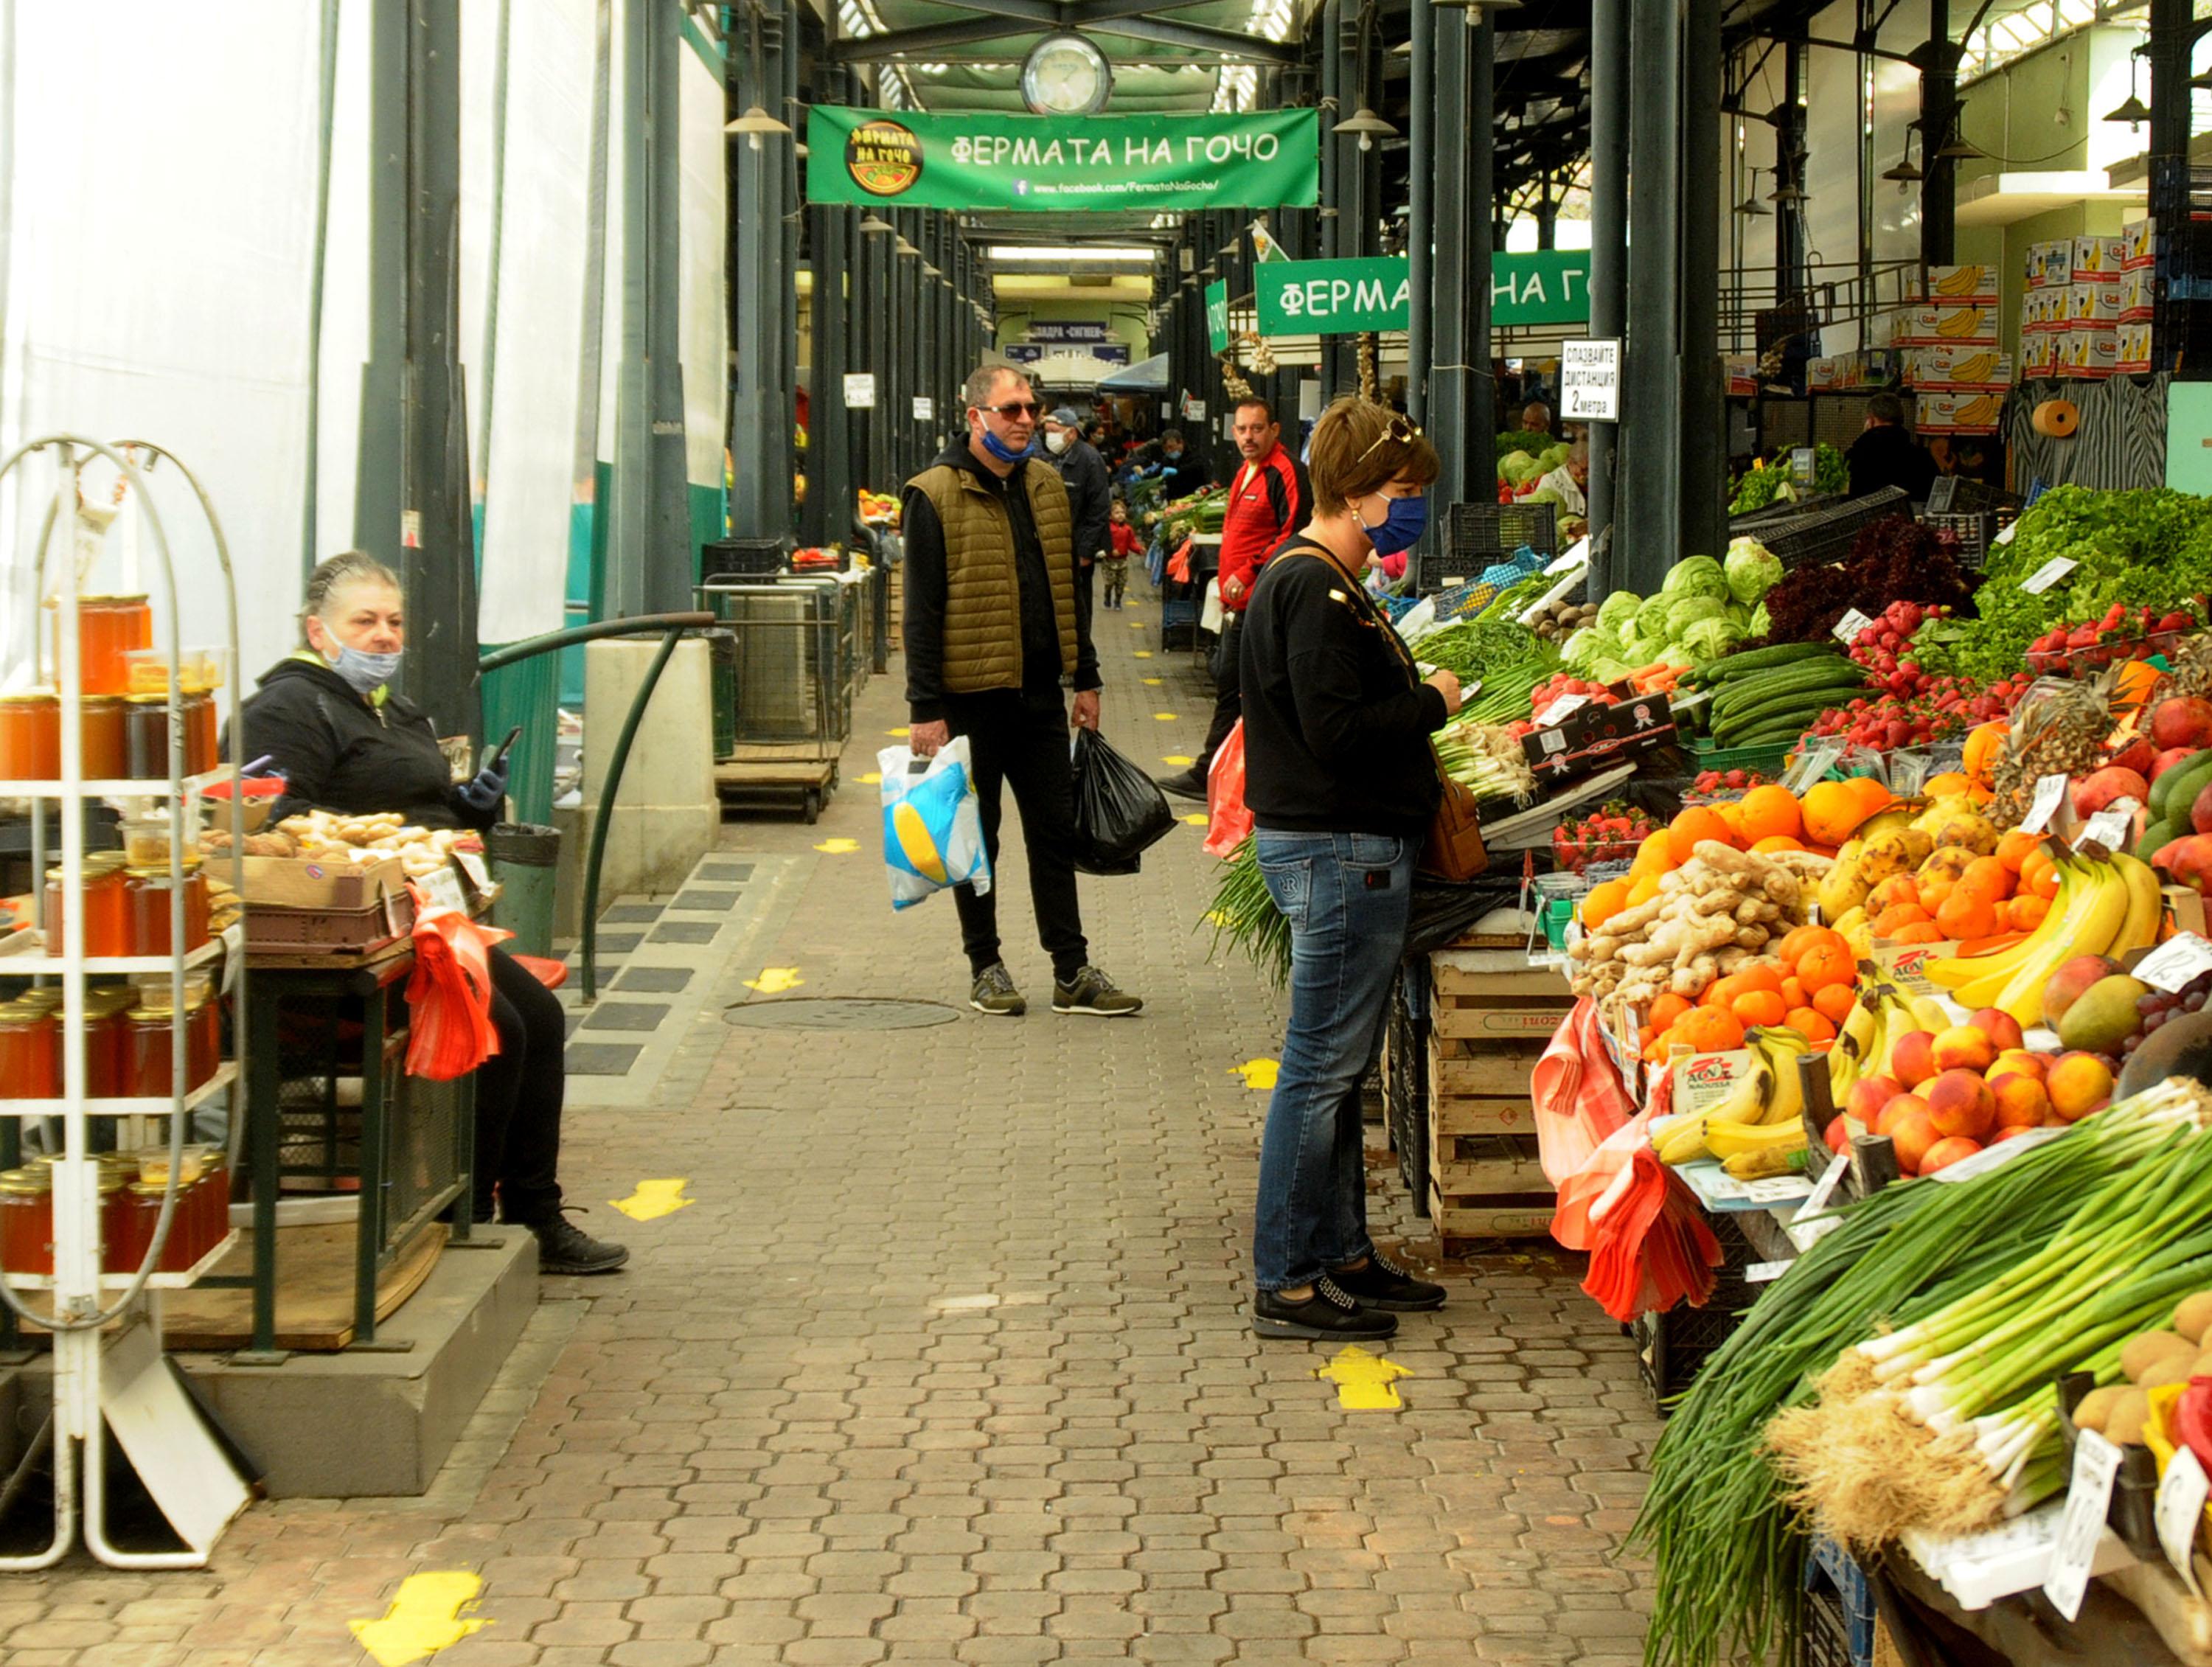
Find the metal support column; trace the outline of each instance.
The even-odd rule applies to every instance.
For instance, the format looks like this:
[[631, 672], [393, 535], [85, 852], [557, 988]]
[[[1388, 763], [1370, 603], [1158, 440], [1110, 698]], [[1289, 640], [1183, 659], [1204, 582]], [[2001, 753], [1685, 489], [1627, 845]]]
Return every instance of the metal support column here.
[[1432, 264], [1430, 161], [1435, 148], [1435, 17], [1431, 0], [1413, 0], [1411, 13], [1411, 66], [1407, 231], [1409, 295], [1407, 413], [1415, 423], [1426, 422], [1428, 368], [1431, 356]]
[[[732, 508], [732, 534], [739, 538], [780, 538], [791, 532], [794, 400], [785, 374], [785, 319], [793, 305], [791, 271], [785, 265], [784, 178], [787, 160], [748, 142], [732, 145], [729, 224], [733, 245], [728, 279], [733, 304], [732, 353], [735, 360], [732, 447], [736, 481]], [[733, 40], [730, 60], [738, 86], [731, 103], [770, 109], [781, 106], [783, 0], [763, 0], [742, 44]]]
[[1472, 12], [1455, 16], [1448, 12], [1440, 21], [1431, 12], [1434, 113], [1431, 132], [1454, 136], [1452, 142], [1412, 152], [1413, 169], [1433, 169], [1433, 269], [1431, 274], [1432, 326], [1425, 424], [1442, 466], [1434, 496], [1440, 505], [1467, 502], [1488, 493], [1492, 473], [1487, 435], [1472, 419], [1468, 332], [1470, 287], [1488, 287], [1487, 261], [1475, 240], [1474, 226], [1486, 224], [1486, 216], [1469, 219], [1467, 175], [1470, 153], [1480, 147], [1459, 142], [1469, 122], [1469, 64], [1480, 28]]
[[1802, 197], [1793, 199], [1787, 194], [1790, 187], [1802, 193], [1807, 152], [1805, 109], [1800, 102], [1808, 48], [1802, 42], [1784, 40], [1778, 47], [1783, 61], [1784, 93], [1775, 128], [1775, 184], [1778, 200], [1774, 231], [1776, 304], [1802, 294], [1805, 280], [1805, 222]]
[[[1593, 0], [1591, 55], [1591, 212], [1590, 328], [1593, 338], [1619, 338], [1626, 335], [1628, 192], [1631, 0]], [[1606, 529], [1616, 526], [1620, 429], [1615, 423], [1590, 424], [1588, 502], [1594, 551]], [[1613, 546], [1595, 559], [1586, 591], [1593, 599], [1622, 587], [1621, 556]]]
[[1721, 155], [1723, 48], [1719, 8], [1692, 3], [1683, 15], [1680, 85], [1682, 100], [1679, 220], [1680, 241], [1680, 407], [1683, 436], [1680, 459], [1681, 550], [1720, 557], [1727, 543], [1726, 400], [1718, 342], [1721, 219], [1723, 212]]
[[1921, 186], [1922, 260], [1928, 264], [1950, 264], [1955, 256], [1956, 159], [1940, 154], [1954, 137], [1959, 105], [1956, 71], [1960, 51], [1950, 40], [1948, 0], [1927, 0], [1929, 39], [1924, 46], [1922, 89], [1923, 180]]
[[[1342, 46], [1345, 0], [1324, 0], [1314, 17], [1319, 46], [1322, 92], [1320, 121], [1321, 259], [1346, 258], [1358, 252], [1351, 239], [1353, 222], [1346, 212], [1348, 171], [1343, 159], [1346, 141], [1334, 135], [1333, 127], [1352, 114], [1358, 105], [1356, 75], [1349, 72]], [[1321, 374], [1324, 404], [1350, 387], [1352, 357], [1347, 338], [1330, 336], [1321, 338]]]
[[806, 453], [807, 490], [800, 520], [800, 541], [810, 547], [849, 543], [854, 504], [851, 465], [854, 425], [871, 414], [848, 409], [843, 396], [843, 379], [848, 366], [846, 339], [849, 309], [846, 297], [847, 248], [854, 212], [841, 204], [810, 206], [812, 283], [810, 380], [811, 441]]
[[401, 663], [401, 691], [428, 711], [446, 735], [477, 734], [477, 596], [465, 388], [458, 354], [459, 145], [459, 0], [397, 0], [374, 11], [371, 27], [370, 357], [363, 370], [355, 542], [401, 572], [416, 648]]
[[1615, 580], [1643, 594], [1655, 592], [1680, 557], [1681, 432], [1676, 342], [1680, 240], [1679, 204], [1680, 70], [1681, 47], [1680, 0], [1632, 0], [1628, 295], [1633, 311], [1625, 350], [1621, 501], [1637, 505], [1636, 534], [1615, 566]]
[[1495, 195], [1495, 149], [1491, 142], [1496, 92], [1496, 14], [1486, 8], [1468, 31], [1465, 108], [1474, 136], [1467, 145], [1464, 219], [1468, 234], [1476, 240], [1465, 255], [1465, 357], [1468, 367], [1466, 431], [1470, 447], [1468, 485], [1488, 491], [1494, 482], [1494, 447], [1490, 439], [1497, 426], [1497, 403], [1491, 338], [1494, 255], [1504, 240], [1493, 228], [1491, 207]]

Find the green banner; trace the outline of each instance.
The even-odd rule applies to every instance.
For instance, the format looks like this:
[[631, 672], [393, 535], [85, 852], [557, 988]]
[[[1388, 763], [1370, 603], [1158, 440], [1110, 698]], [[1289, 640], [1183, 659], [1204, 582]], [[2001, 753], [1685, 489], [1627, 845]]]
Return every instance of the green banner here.
[[[1409, 317], [1407, 263], [1401, 258], [1376, 258], [1340, 260], [1259, 263], [1254, 268], [1258, 329], [1262, 337], [1405, 331]], [[1499, 327], [1581, 321], [1588, 318], [1588, 252], [1541, 251], [1494, 255], [1492, 277], [1492, 323]]]
[[1204, 117], [1091, 116], [1076, 119], [1006, 115], [985, 112], [939, 114], [815, 106], [807, 122], [806, 194], [810, 202], [1042, 212], [1195, 210], [1231, 206], [1312, 206], [1318, 198], [1318, 115], [1311, 109]]
[[1226, 280], [1218, 280], [1206, 286], [1204, 291], [1206, 315], [1212, 351], [1217, 356], [1225, 352], [1229, 347], [1228, 301]]

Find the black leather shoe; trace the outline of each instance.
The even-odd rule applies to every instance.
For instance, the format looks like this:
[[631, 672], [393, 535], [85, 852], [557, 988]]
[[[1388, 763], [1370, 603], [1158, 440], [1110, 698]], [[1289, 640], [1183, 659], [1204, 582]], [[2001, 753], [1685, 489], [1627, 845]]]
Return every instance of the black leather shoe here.
[[538, 1244], [541, 1275], [588, 1275], [611, 1273], [626, 1262], [629, 1253], [625, 1246], [595, 1239], [568, 1222], [563, 1214], [557, 1214], [545, 1220], [530, 1225]]
[[1443, 1306], [1449, 1293], [1441, 1286], [1415, 1279], [1378, 1252], [1371, 1252], [1364, 1266], [1355, 1270], [1334, 1269], [1327, 1276], [1363, 1306], [1393, 1312], [1429, 1311]]
[[1253, 1328], [1259, 1335], [1351, 1342], [1382, 1340], [1394, 1335], [1399, 1326], [1395, 1315], [1361, 1305], [1326, 1275], [1316, 1282], [1314, 1294], [1304, 1302], [1291, 1303], [1273, 1292], [1258, 1292], [1253, 1305]]
[[1206, 778], [1189, 770], [1176, 775], [1154, 778], [1156, 785], [1164, 793], [1182, 798], [1203, 802], [1208, 794]]

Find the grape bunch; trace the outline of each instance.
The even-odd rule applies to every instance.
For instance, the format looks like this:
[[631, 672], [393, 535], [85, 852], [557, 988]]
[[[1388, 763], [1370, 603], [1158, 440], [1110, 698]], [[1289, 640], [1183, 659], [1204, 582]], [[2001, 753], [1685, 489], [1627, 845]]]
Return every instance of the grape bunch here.
[[2175, 1018], [2203, 1010], [2212, 994], [2212, 973], [2200, 975], [2177, 993], [2152, 989], [2137, 999], [2138, 1031], [2124, 1040], [2120, 1050], [2123, 1056], [2132, 1055], [2143, 1040]]

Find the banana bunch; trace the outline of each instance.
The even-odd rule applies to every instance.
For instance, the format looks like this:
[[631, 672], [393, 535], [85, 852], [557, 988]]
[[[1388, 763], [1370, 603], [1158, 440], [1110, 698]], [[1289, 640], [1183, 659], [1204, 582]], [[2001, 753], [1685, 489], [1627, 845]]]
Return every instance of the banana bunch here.
[[1988, 267], [1977, 265], [1960, 265], [1954, 267], [1942, 277], [1936, 281], [1932, 287], [1935, 294], [1954, 297], [1974, 295]]
[[2051, 846], [2059, 855], [2061, 887], [2044, 922], [2025, 939], [1990, 956], [1934, 960], [1924, 969], [1929, 980], [1953, 992], [1955, 1001], [1971, 1009], [2000, 1007], [2026, 1028], [2042, 1022], [2044, 985], [2062, 963], [2076, 956], [2105, 955], [2117, 958], [2154, 943], [2162, 916], [2158, 876], [2144, 863], [2124, 852], [2101, 861]]
[[1996, 422], [2002, 409], [2003, 395], [1991, 392], [1978, 395], [1957, 406], [1953, 414], [1954, 423], [1960, 426], [1978, 426]]
[[1986, 326], [1985, 309], [1977, 307], [1965, 307], [1948, 310], [1935, 332], [1938, 337], [1948, 339], [1967, 338], [1979, 335]]
[[1746, 1037], [1752, 1067], [1722, 1101], [1708, 1110], [1675, 1121], [1655, 1141], [1655, 1151], [1663, 1164], [1676, 1165], [1710, 1157], [1727, 1162], [1736, 1156], [1805, 1147], [1806, 1139], [1802, 1123], [1803, 1095], [1796, 1061], [1811, 1048], [1802, 1033], [1785, 1026], [1754, 1027]]
[[1899, 1037], [1916, 1031], [1939, 1031], [1950, 1026], [1949, 1019], [1932, 998], [1913, 995], [1888, 981], [1867, 978], [1861, 982], [1858, 1003], [1842, 1025], [1840, 1036], [1828, 1055], [1832, 1102], [1840, 1110], [1852, 1086], [1863, 1078], [1889, 1074], [1890, 1056]]

